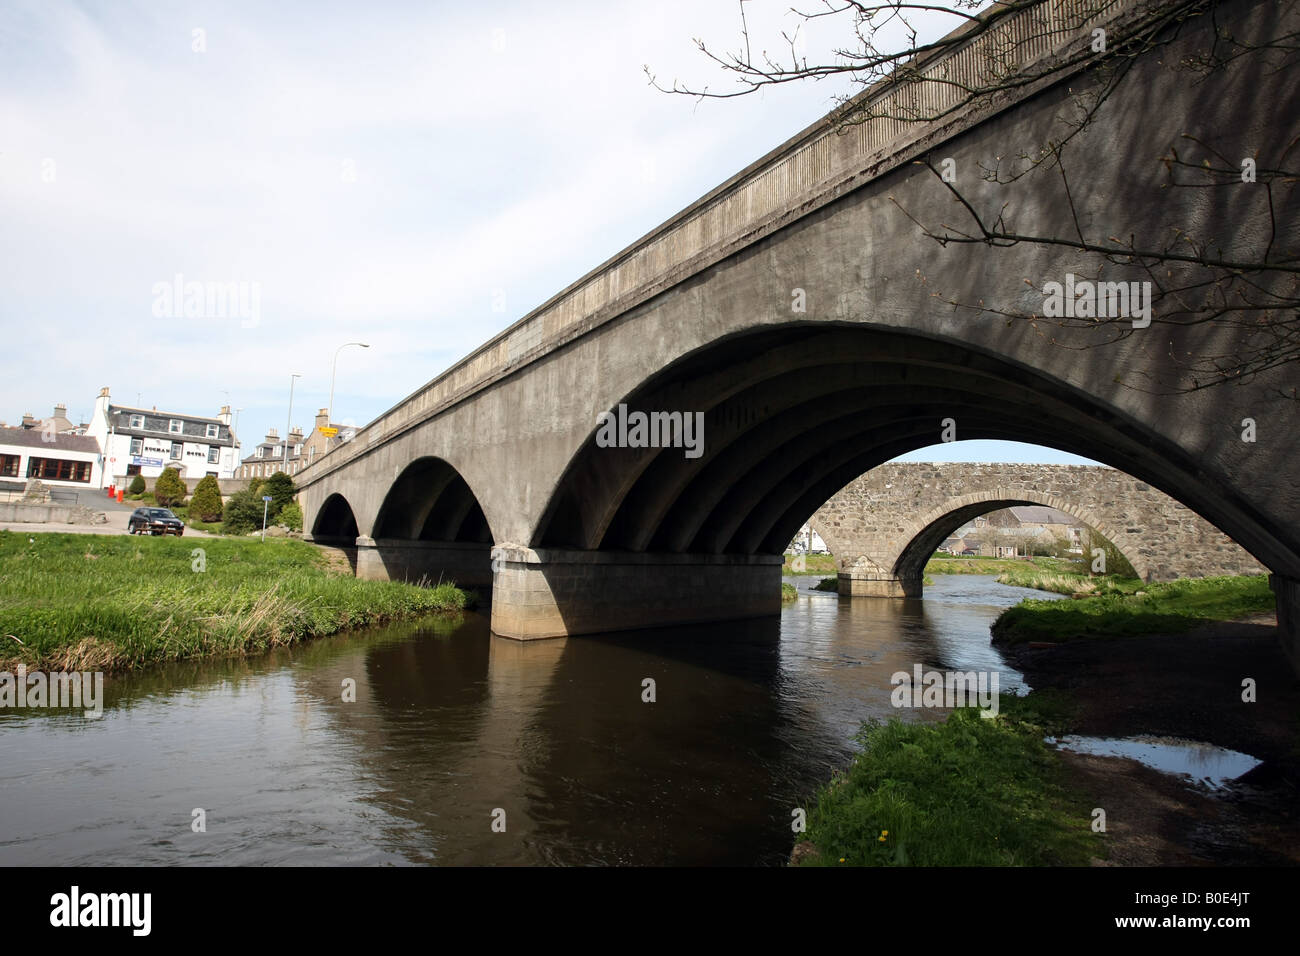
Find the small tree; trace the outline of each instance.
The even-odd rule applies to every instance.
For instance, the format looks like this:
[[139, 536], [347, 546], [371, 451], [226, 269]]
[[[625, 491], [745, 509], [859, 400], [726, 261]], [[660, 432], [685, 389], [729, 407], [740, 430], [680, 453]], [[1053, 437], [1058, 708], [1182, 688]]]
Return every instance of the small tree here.
[[293, 500], [296, 494], [296, 489], [290, 476], [282, 472], [277, 471], [259, 485], [257, 492], [259, 496], [271, 495], [272, 499], [269, 508], [269, 519], [276, 519], [283, 508]]
[[279, 523], [294, 531], [301, 531], [303, 518], [300, 506], [295, 501], [291, 501], [281, 509], [278, 519]]
[[160, 506], [167, 507], [180, 504], [184, 500], [187, 493], [187, 488], [176, 469], [169, 467], [164, 469], [155, 484], [154, 493], [155, 499]]
[[143, 495], [147, 489], [146, 483], [142, 475], [137, 474], [130, 483], [129, 488], [129, 494], [133, 496]]
[[219, 484], [215, 476], [208, 475], [201, 479], [196, 487], [191, 501], [189, 510], [192, 517], [205, 522], [211, 522], [221, 520], [223, 516], [223, 507]]
[[226, 503], [222, 515], [222, 532], [229, 534], [244, 534], [261, 527], [263, 516], [263, 503], [254, 491], [244, 490], [232, 495]]

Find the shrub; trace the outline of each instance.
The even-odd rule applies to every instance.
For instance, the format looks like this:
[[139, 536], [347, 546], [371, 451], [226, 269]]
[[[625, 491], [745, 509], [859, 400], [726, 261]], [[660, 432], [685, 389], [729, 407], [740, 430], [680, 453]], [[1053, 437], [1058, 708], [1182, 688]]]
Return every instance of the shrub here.
[[269, 519], [276, 519], [283, 508], [291, 502], [296, 494], [296, 489], [290, 476], [282, 472], [276, 472], [260, 484], [257, 493], [259, 497], [269, 495], [274, 499], [270, 502]]
[[130, 484], [127, 492], [133, 496], [143, 495], [146, 490], [146, 483], [142, 475], [136, 474]]
[[245, 534], [262, 526], [263, 516], [263, 503], [258, 495], [247, 490], [234, 493], [226, 503], [222, 515], [222, 532], [229, 534]]
[[168, 466], [163, 471], [155, 483], [154, 496], [158, 504], [163, 507], [168, 507], [174, 504], [179, 504], [183, 502], [187, 493], [187, 488], [176, 469]]
[[301, 509], [296, 501], [292, 501], [281, 509], [278, 519], [279, 523], [295, 531], [301, 531], [303, 517]]
[[221, 520], [223, 516], [223, 507], [219, 484], [215, 476], [208, 475], [201, 479], [196, 488], [189, 506], [190, 515], [201, 521], [210, 522]]

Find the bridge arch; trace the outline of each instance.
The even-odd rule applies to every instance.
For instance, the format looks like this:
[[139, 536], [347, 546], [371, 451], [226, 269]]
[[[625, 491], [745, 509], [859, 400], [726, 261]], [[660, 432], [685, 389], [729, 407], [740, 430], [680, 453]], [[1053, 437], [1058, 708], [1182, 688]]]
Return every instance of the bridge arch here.
[[482, 507], [466, 481], [452, 465], [439, 457], [425, 456], [412, 461], [396, 478], [385, 495], [374, 524], [371, 538], [472, 543], [491, 545], [494, 539]]
[[[1052, 447], [1100, 461], [1162, 490], [1234, 536], [1243, 546], [1268, 550], [1258, 517], [1246, 514], [1227, 490], [1212, 484], [1181, 447], [1137, 422], [1123, 417], [1101, 399], [1009, 358], [914, 333], [844, 324], [789, 323], [723, 337], [661, 370], [621, 400], [628, 410], [702, 413], [705, 453], [691, 459], [682, 448], [600, 447], [595, 427], [568, 466], [538, 526], [532, 546], [627, 553], [753, 556], [780, 554], [798, 528], [837, 491], [862, 474], [905, 453], [937, 443], [948, 419], [962, 439], [1004, 439]], [[1088, 507], [1018, 490], [990, 490], [963, 505], [931, 505], [907, 538], [942, 536], [943, 517], [955, 508], [995, 511], [997, 501], [1046, 503], [1077, 516], [1120, 545], [1124, 535]], [[1144, 556], [1129, 555], [1138, 572], [1151, 571]]]
[[1022, 505], [1046, 505], [1068, 514], [1109, 539], [1124, 556], [1143, 580], [1152, 580], [1153, 568], [1122, 528], [1111, 527], [1107, 521], [1089, 509], [1050, 495], [1014, 495], [1001, 488], [961, 496], [930, 509], [912, 521], [910, 539], [898, 555], [890, 569], [895, 577], [904, 583], [905, 590], [913, 581], [918, 590], [925, 565], [938, 547], [951, 533], [972, 519], [996, 510]]
[[358, 575], [363, 577], [430, 582], [446, 580], [484, 592], [492, 589], [491, 548], [495, 539], [481, 503], [460, 471], [445, 459], [432, 455], [423, 455], [399, 470], [380, 501], [370, 535], [359, 540]]
[[347, 499], [341, 493], [332, 493], [322, 504], [311, 527], [311, 533], [314, 540], [328, 544], [354, 545], [358, 534], [358, 524], [352, 508]]

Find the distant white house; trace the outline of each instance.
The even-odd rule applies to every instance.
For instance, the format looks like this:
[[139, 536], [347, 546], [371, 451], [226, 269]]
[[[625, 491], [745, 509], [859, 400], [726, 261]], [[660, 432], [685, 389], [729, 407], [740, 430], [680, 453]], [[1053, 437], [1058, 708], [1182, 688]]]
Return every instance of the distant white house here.
[[86, 434], [97, 440], [105, 458], [104, 469], [109, 480], [137, 475], [156, 478], [167, 467], [176, 468], [182, 478], [200, 478], [208, 474], [222, 479], [232, 477], [238, 464], [238, 441], [231, 428], [230, 406], [224, 406], [215, 418], [111, 404], [109, 388], [100, 390]]
[[786, 550], [795, 553], [827, 553], [829, 550], [821, 536], [806, 523], [801, 528]]
[[7, 490], [17, 490], [33, 479], [57, 487], [82, 488], [99, 488], [101, 479], [101, 449], [94, 437], [72, 434], [63, 434], [45, 429], [0, 427], [0, 485]]

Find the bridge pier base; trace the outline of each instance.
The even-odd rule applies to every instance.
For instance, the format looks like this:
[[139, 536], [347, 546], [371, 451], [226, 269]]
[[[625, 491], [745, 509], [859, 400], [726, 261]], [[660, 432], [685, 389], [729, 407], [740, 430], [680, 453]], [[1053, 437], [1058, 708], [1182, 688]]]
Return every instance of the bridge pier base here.
[[1276, 597], [1276, 610], [1279, 638], [1294, 673], [1300, 676], [1300, 580], [1272, 574], [1269, 579], [1270, 585]]
[[441, 580], [454, 582], [459, 587], [486, 590], [492, 587], [491, 546], [486, 544], [454, 542], [438, 542], [402, 539], [377, 539], [361, 536], [356, 539], [356, 576], [361, 579], [376, 580], [394, 580], [416, 582], [425, 577], [433, 585]]
[[499, 636], [524, 640], [766, 616], [780, 614], [781, 557], [765, 555], [712, 555], [606, 552], [563, 549], [535, 549], [506, 545], [492, 549], [492, 564], [495, 569], [492, 601], [491, 630]]
[[913, 581], [890, 574], [876, 572], [851, 571], [838, 573], [838, 594], [854, 597], [885, 597], [890, 598], [921, 597], [921, 582], [919, 578]]

